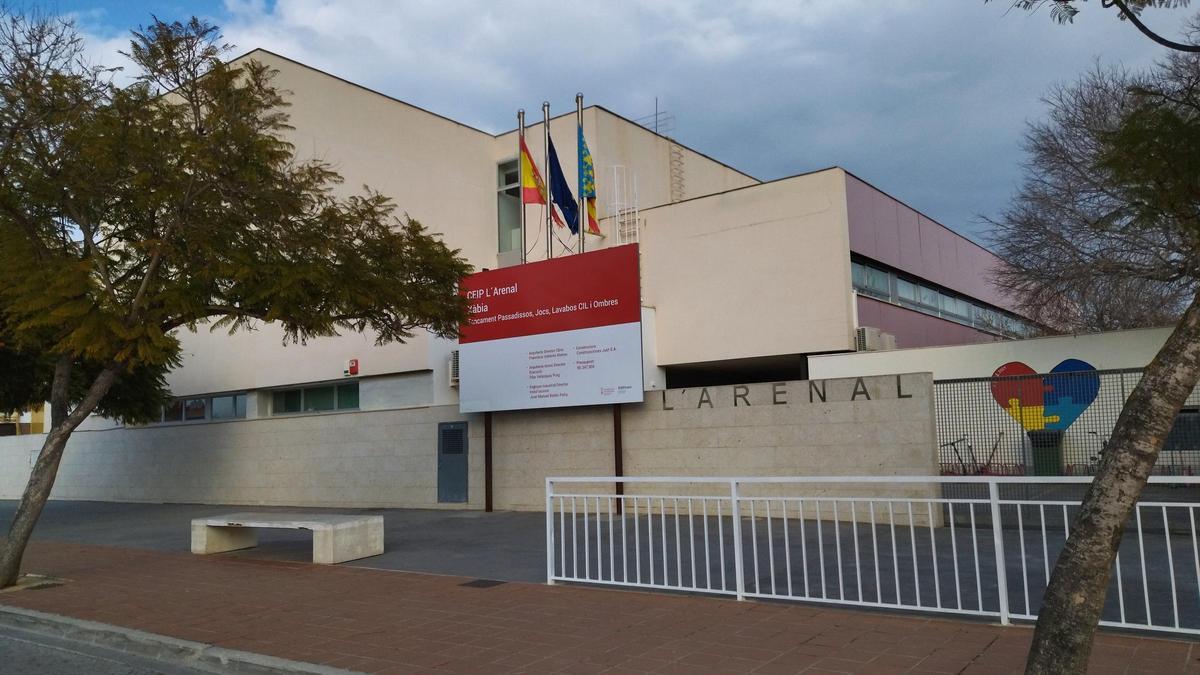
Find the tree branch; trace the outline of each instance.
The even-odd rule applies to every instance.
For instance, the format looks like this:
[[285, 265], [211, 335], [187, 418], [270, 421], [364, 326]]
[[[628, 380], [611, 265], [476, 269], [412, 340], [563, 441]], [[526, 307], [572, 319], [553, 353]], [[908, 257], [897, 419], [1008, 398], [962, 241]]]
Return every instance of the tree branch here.
[[1200, 53], [1200, 45], [1196, 45], [1176, 42], [1163, 37], [1149, 29], [1139, 18], [1136, 13], [1129, 9], [1124, 0], [1104, 0], [1103, 6], [1107, 7], [1116, 6], [1124, 18], [1128, 20], [1142, 33], [1153, 41], [1161, 45], [1174, 50], [1191, 53]]

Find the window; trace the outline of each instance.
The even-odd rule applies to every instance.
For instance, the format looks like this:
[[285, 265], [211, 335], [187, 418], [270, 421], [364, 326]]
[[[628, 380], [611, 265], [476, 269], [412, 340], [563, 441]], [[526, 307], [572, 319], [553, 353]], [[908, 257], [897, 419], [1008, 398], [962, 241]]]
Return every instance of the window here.
[[206, 418], [207, 412], [207, 399], [200, 398], [200, 399], [187, 399], [184, 406], [184, 419], [189, 421], [196, 420], [202, 420]]
[[890, 297], [890, 276], [888, 272], [874, 267], [867, 266], [865, 269], [865, 286], [868, 292], [886, 297]]
[[234, 394], [236, 395], [218, 396], [211, 397], [211, 402], [210, 413], [211, 419], [220, 419], [243, 418], [246, 416], [246, 394]]
[[339, 409], [357, 409], [359, 406], [359, 386], [357, 382], [345, 384], [337, 386], [337, 401]]
[[941, 308], [943, 312], [966, 319], [970, 319], [970, 304], [963, 299], [945, 294], [941, 294]]
[[302, 409], [302, 390], [296, 389], [297, 390], [277, 391], [273, 393], [272, 410], [272, 414], [291, 413], [300, 412]]
[[914, 310], [992, 333], [1013, 336], [1028, 336], [1031, 331], [1030, 325], [1018, 317], [971, 301], [958, 295], [942, 291], [938, 288], [901, 277], [893, 271], [852, 259], [851, 264], [853, 287], [861, 293], [889, 302], [906, 306]]
[[359, 382], [352, 382], [336, 385], [326, 385], [275, 391], [272, 395], [272, 415], [304, 412], [323, 412], [337, 410], [350, 410], [359, 408]]
[[921, 284], [918, 288], [917, 298], [917, 302], [931, 308], [938, 309], [940, 304], [940, 298], [941, 294], [935, 289]]
[[336, 388], [332, 386], [310, 388], [303, 390], [304, 403], [303, 408], [306, 411], [327, 411], [336, 409]]
[[183, 416], [184, 403], [182, 399], [176, 399], [164, 407], [163, 418], [163, 422], [177, 422], [182, 420]]
[[247, 395], [242, 393], [208, 396], [202, 396], [174, 399], [162, 408], [161, 422], [166, 423], [245, 418], [247, 410]]
[[854, 287], [860, 291], [868, 294], [885, 298], [889, 298], [891, 292], [890, 283], [890, 273], [885, 270], [856, 262], [852, 262], [852, 282]]
[[502, 253], [521, 249], [521, 210], [518, 162], [514, 160], [498, 165], [497, 203], [498, 251]]

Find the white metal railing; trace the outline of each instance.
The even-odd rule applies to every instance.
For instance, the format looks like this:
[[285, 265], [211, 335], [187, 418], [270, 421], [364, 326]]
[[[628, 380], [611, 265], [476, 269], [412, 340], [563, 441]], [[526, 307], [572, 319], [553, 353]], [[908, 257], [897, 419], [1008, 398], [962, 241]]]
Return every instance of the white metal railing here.
[[[1048, 579], [1090, 477], [909, 476], [807, 477], [733, 478], [657, 477], [565, 477], [546, 480], [546, 568], [548, 582], [577, 582], [729, 595], [738, 598], [782, 599], [995, 617], [1001, 622], [1035, 620]], [[1200, 497], [1200, 477], [1152, 477], [1125, 534], [1115, 562], [1102, 625], [1200, 635], [1200, 546], [1196, 526]]]

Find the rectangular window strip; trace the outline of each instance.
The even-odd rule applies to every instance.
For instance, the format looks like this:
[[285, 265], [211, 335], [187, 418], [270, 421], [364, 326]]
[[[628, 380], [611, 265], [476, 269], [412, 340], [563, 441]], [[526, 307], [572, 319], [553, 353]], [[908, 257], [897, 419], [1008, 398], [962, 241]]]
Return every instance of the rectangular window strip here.
[[161, 422], [170, 423], [221, 420], [246, 418], [247, 393], [236, 393], [191, 397], [174, 399], [162, 408]]
[[1028, 336], [1033, 332], [1033, 326], [1022, 319], [1002, 310], [982, 304], [914, 279], [904, 277], [889, 269], [855, 260], [851, 262], [853, 286], [861, 294], [927, 314], [972, 327], [982, 331], [1014, 337]]
[[323, 385], [272, 391], [272, 415], [335, 411], [340, 410], [354, 410], [359, 408], [359, 382], [349, 382], [341, 384]]
[[521, 245], [520, 215], [519, 169], [516, 161], [509, 161], [498, 166], [497, 211], [498, 252], [503, 253], [519, 250]]

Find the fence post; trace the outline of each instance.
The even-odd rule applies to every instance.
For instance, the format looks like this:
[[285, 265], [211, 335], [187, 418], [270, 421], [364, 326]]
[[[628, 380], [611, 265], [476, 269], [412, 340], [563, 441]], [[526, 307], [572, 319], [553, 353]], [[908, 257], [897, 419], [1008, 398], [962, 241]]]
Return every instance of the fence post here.
[[[1000, 621], [1002, 625], [1010, 625], [1008, 597], [1007, 579], [999, 497], [999, 483], [990, 479], [988, 483], [996, 562], [997, 586], [999, 598], [999, 609]], [[1018, 532], [1018, 536], [1023, 536], [1022, 532]], [[1019, 503], [1016, 508], [1021, 508]]]
[[547, 584], [554, 585], [554, 538], [553, 505], [553, 480], [547, 476], [546, 481], [546, 562]]
[[745, 600], [745, 587], [743, 550], [741, 532], [741, 521], [739, 503], [738, 481], [730, 481], [731, 509], [734, 549], [736, 596], [739, 601]]

